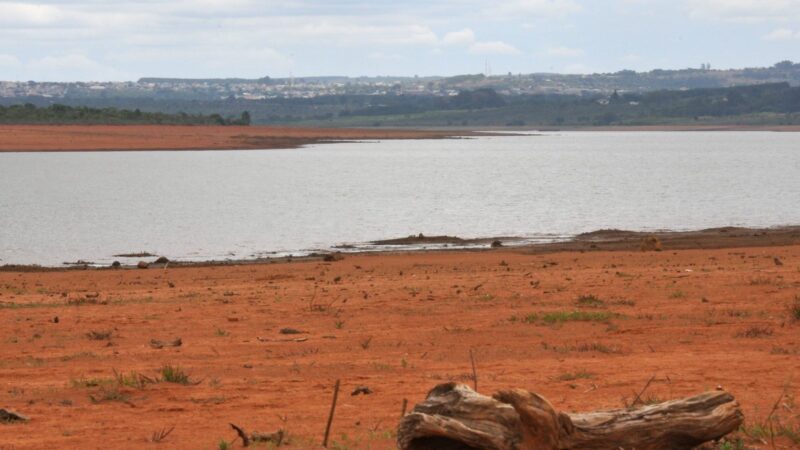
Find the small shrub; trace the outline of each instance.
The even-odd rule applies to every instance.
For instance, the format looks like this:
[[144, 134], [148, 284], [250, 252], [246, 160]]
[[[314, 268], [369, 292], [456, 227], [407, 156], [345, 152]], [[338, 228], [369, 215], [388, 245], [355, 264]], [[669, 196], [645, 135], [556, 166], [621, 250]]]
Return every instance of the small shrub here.
[[575, 302], [577, 306], [598, 308], [604, 306], [605, 302], [600, 299], [597, 296], [589, 294], [591, 295], [582, 295], [577, 298]]
[[185, 385], [193, 384], [190, 380], [189, 375], [186, 373], [178, 366], [165, 365], [160, 369], [161, 377], [161, 381], [178, 384]]
[[736, 334], [736, 337], [743, 338], [758, 338], [771, 336], [773, 334], [773, 330], [771, 328], [758, 326], [754, 326]]

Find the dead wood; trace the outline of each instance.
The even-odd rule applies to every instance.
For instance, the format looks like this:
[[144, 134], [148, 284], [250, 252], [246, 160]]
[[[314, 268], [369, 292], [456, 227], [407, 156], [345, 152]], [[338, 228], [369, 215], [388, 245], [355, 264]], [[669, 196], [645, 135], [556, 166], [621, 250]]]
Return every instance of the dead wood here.
[[463, 384], [447, 383], [438, 386], [400, 422], [397, 441], [399, 450], [469, 450], [474, 449], [497, 450], [546, 450], [595, 449], [677, 450], [693, 448], [706, 442], [717, 440], [739, 428], [744, 418], [737, 402], [731, 395], [723, 391], [715, 391], [688, 398], [635, 408], [574, 414], [559, 412], [542, 396], [520, 389], [501, 391], [490, 397], [479, 394]]
[[242, 440], [244, 447], [248, 447], [251, 443], [271, 443], [275, 444], [275, 447], [280, 447], [284, 442], [287, 433], [282, 429], [272, 433], [267, 433], [253, 432], [252, 434], [248, 434], [244, 429], [230, 422], [230, 425], [237, 433]]

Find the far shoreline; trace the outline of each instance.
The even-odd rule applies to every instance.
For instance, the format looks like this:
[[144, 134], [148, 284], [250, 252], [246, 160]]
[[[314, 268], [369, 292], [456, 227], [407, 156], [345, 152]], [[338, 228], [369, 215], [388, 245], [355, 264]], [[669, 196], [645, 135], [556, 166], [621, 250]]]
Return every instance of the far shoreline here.
[[800, 132], [800, 125], [629, 125], [572, 127], [568, 126], [529, 126], [511, 127], [507, 126], [485, 127], [401, 127], [349, 128], [301, 126], [271, 126], [263, 125], [241, 126], [191, 125], [134, 125], [12, 124], [0, 124], [0, 153], [73, 152], [164, 151], [202, 151], [296, 149], [306, 145], [371, 140], [419, 140], [472, 138], [517, 133], [558, 132]]

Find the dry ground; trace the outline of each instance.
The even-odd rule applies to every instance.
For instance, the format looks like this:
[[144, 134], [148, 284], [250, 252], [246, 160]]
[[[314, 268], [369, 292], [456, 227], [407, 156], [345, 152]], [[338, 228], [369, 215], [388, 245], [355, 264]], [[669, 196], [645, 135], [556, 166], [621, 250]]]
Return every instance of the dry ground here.
[[107, 150], [126, 151], [149, 150], [184, 150], [292, 148], [308, 144], [333, 140], [402, 139], [431, 139], [470, 135], [469, 131], [438, 131], [371, 129], [341, 129], [253, 126], [183, 126], [161, 125], [0, 125], [0, 152], [21, 151], [27, 152], [40, 151], [96, 151]]
[[[702, 250], [560, 252], [542, 255], [520, 250], [346, 256], [344, 260], [181, 268], [42, 272], [0, 272], [0, 406], [30, 415], [30, 423], [0, 425], [0, 448], [163, 448], [214, 449], [236, 438], [229, 421], [251, 430], [272, 431], [282, 427], [289, 431], [291, 448], [319, 448], [335, 380], [342, 379], [343, 392], [332, 428], [336, 448], [391, 448], [404, 397], [414, 404], [435, 384], [453, 379], [471, 383], [469, 349], [475, 352], [480, 392], [518, 386], [544, 394], [558, 408], [571, 411], [622, 407], [655, 374], [655, 381], [642, 397], [649, 402], [694, 394], [721, 386], [738, 397], [748, 421], [740, 436], [749, 447], [773, 448], [764, 422], [778, 399], [775, 448], [797, 448], [800, 405], [795, 403], [800, 365], [800, 323], [793, 321], [791, 307], [800, 293], [800, 245]], [[141, 374], [156, 382], [164, 365], [178, 366], [191, 377], [188, 385], [165, 382], [137, 384], [131, 374]], [[165, 341], [180, 337], [183, 346], [157, 349], [149, 345], [151, 338]], [[154, 432], [175, 426], [161, 444], [151, 442]], [[375, 391], [370, 396], [349, 395], [360, 384]], [[288, 326], [303, 334], [280, 334]]]

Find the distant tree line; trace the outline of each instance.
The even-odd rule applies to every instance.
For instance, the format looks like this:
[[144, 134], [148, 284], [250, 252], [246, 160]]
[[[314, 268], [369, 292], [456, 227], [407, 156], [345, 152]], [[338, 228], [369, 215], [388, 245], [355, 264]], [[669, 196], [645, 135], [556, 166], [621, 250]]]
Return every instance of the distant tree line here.
[[[785, 82], [734, 87], [652, 91], [644, 93], [618, 92], [611, 95], [587, 93], [580, 95], [547, 94], [533, 95], [503, 95], [490, 88], [460, 91], [457, 95], [442, 97], [419, 95], [334, 95], [309, 98], [286, 98], [262, 100], [227, 99], [207, 100], [167, 100], [116, 98], [94, 99], [62, 99], [73, 106], [50, 105], [51, 99], [40, 97], [26, 97], [24, 101], [36, 104], [38, 108], [29, 105], [0, 107], [0, 122], [105, 123], [178, 123], [245, 124], [251, 121], [256, 124], [286, 124], [340, 126], [550, 126], [635, 125], [687, 123], [742, 123], [800, 124], [800, 88]], [[0, 98], [0, 104], [11, 100]]]
[[144, 112], [138, 109], [118, 109], [113, 107], [95, 108], [84, 106], [69, 106], [61, 104], [39, 107], [30, 103], [18, 105], [0, 106], [0, 123], [9, 124], [118, 124], [129, 125], [150, 124], [183, 125], [250, 125], [251, 121], [250, 113], [246, 110], [237, 117], [233, 116], [224, 117], [216, 113], [207, 115], [203, 114], [188, 114], [184, 112], [173, 113], [153, 112]]

